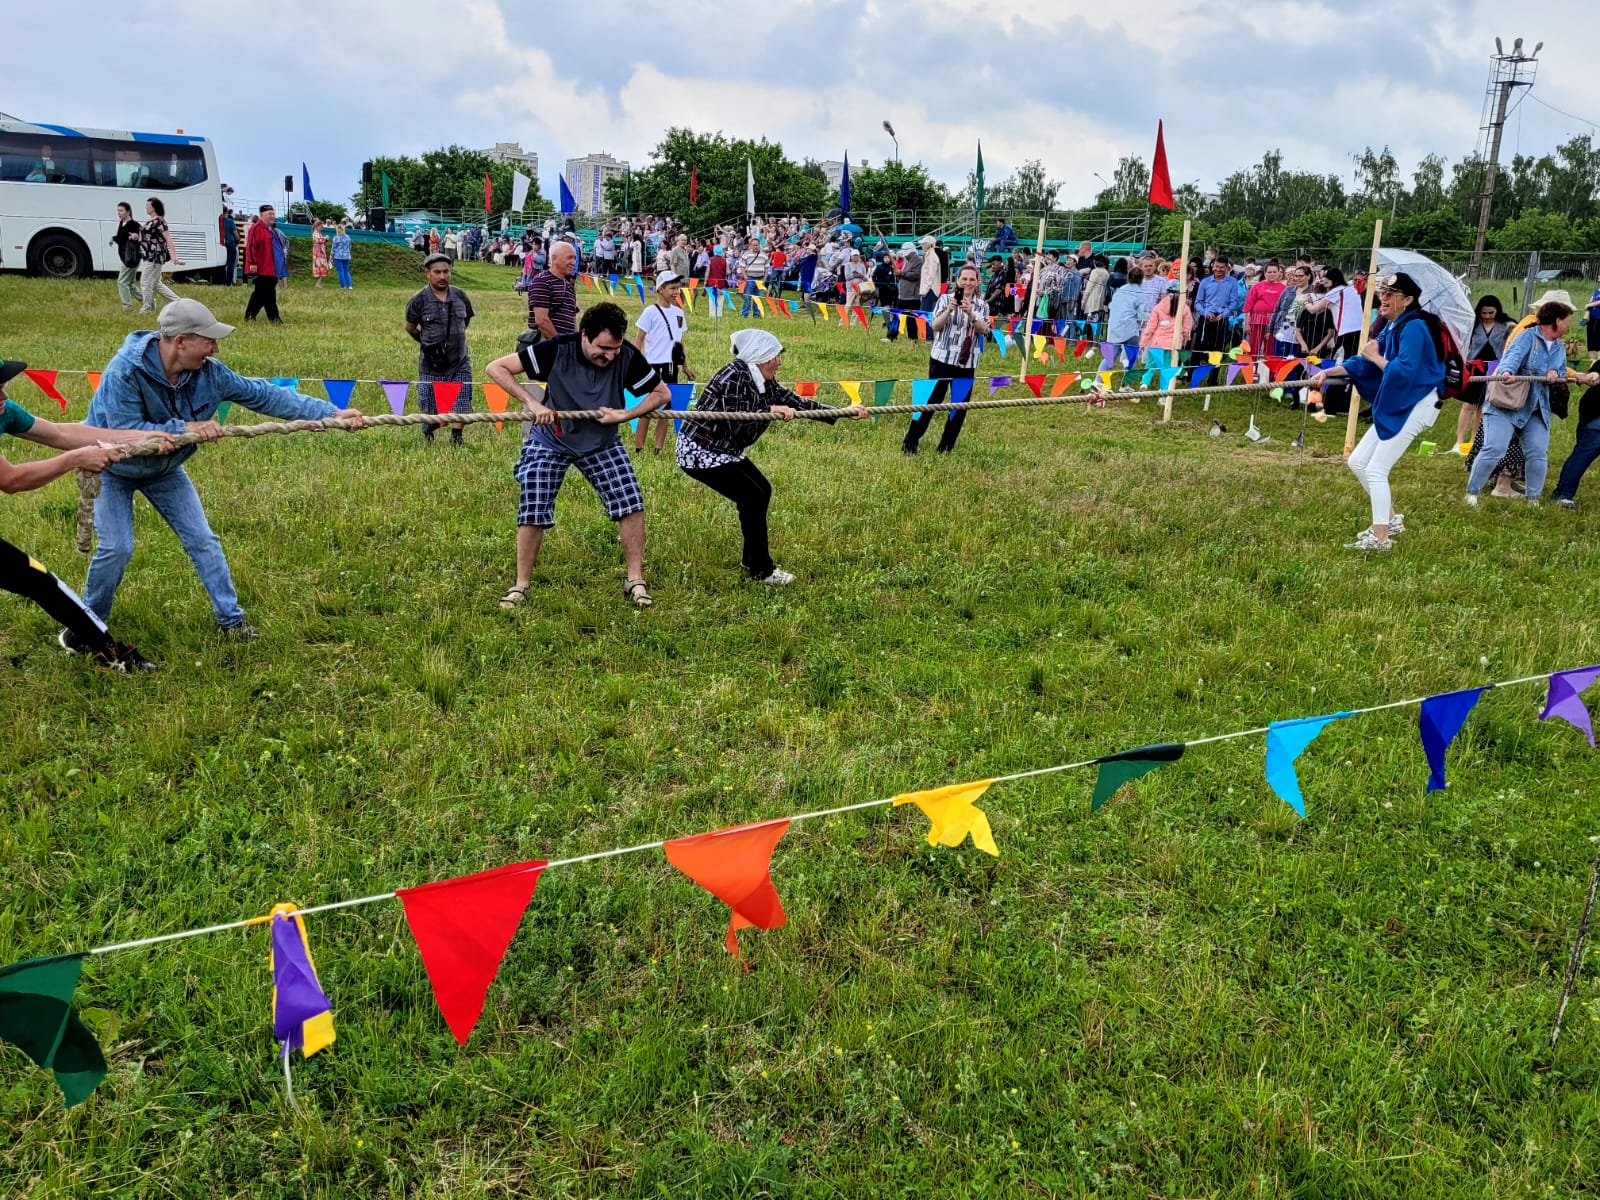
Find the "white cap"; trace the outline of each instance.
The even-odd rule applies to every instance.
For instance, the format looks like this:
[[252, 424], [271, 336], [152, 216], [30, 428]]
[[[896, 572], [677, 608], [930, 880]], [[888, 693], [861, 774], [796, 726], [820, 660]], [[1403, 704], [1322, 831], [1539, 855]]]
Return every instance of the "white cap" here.
[[184, 298], [170, 302], [162, 309], [157, 322], [159, 332], [162, 337], [174, 337], [184, 335], [196, 335], [218, 340], [225, 338], [234, 331], [234, 327], [218, 321], [210, 311], [197, 300]]
[[680, 282], [682, 278], [680, 275], [668, 269], [656, 276], [655, 285], [657, 288], [672, 283]]

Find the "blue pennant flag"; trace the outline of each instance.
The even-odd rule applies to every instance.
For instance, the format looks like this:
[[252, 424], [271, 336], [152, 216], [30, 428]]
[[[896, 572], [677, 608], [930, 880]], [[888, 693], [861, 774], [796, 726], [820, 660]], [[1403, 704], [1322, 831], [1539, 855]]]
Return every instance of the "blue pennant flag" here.
[[973, 378], [956, 378], [951, 381], [950, 394], [951, 403], [964, 404], [969, 400], [973, 389], [974, 382]]
[[841, 213], [847, 216], [850, 212], [851, 206], [851, 192], [848, 151], [846, 151], [844, 160], [839, 193], [839, 206]]
[[[930, 379], [917, 379], [912, 381], [912, 399], [914, 405], [925, 405], [931, 402], [931, 397], [937, 381]], [[926, 418], [929, 414], [915, 414], [920, 418]]]
[[[694, 393], [695, 384], [691, 383], [668, 384], [671, 395], [670, 407], [672, 411], [684, 411], [688, 409]], [[681, 421], [673, 420], [675, 433], [681, 429]]]
[[1304, 803], [1295, 769], [1295, 761], [1327, 724], [1351, 714], [1345, 711], [1325, 716], [1272, 722], [1266, 737], [1265, 778], [1276, 794], [1287, 803], [1303, 818], [1305, 814]]
[[1180, 372], [1180, 368], [1174, 367], [1167, 367], [1160, 370], [1160, 389], [1165, 390], [1172, 388]]
[[563, 174], [559, 177], [560, 185], [560, 210], [562, 214], [570, 214], [575, 212], [576, 206], [574, 197]]
[[300, 382], [299, 378], [277, 377], [273, 377], [271, 381], [275, 386], [292, 390], [297, 390]]
[[1123, 346], [1127, 367], [1131, 369], [1134, 365], [1139, 353], [1139, 348], [1137, 344], [1128, 344]]
[[312, 189], [308, 169], [305, 163], [302, 163], [303, 183], [303, 199], [308, 203], [314, 202], [315, 198]]
[[343, 410], [348, 408], [356, 384], [356, 380], [325, 379], [323, 383], [330, 402], [338, 409]]
[[1424, 699], [1419, 712], [1419, 726], [1421, 738], [1430, 767], [1430, 775], [1427, 787], [1429, 793], [1446, 788], [1445, 766], [1447, 750], [1486, 688], [1475, 688], [1437, 695]]
[[1197, 367], [1192, 382], [1193, 387], [1198, 388], [1202, 386], [1213, 370], [1212, 364], [1207, 363]]

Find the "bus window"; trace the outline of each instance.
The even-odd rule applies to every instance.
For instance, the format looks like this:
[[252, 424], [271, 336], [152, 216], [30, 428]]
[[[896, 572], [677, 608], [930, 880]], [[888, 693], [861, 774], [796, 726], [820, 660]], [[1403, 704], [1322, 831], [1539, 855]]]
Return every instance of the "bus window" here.
[[94, 138], [55, 138], [19, 133], [0, 133], [0, 182], [60, 183], [125, 188], [146, 188], [157, 191], [182, 189], [207, 181], [207, 171], [202, 147], [195, 145], [179, 145]]

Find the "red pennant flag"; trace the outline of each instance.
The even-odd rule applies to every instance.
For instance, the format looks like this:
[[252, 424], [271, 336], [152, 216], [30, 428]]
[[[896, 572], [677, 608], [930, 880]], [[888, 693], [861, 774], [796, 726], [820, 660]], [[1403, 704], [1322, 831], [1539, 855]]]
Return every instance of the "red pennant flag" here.
[[740, 954], [736, 931], [750, 926], [768, 930], [785, 925], [786, 916], [770, 876], [770, 857], [790, 822], [785, 820], [741, 826], [666, 842], [663, 849], [669, 862], [732, 909], [725, 945], [730, 953]]
[[491, 212], [491, 204], [492, 188], [490, 176], [486, 171], [484, 178], [485, 189], [484, 194], [485, 211], [486, 216]]
[[1278, 372], [1282, 370], [1285, 364], [1286, 360], [1280, 356], [1263, 356], [1263, 362], [1269, 375], [1274, 378], [1278, 377]]
[[464, 1046], [484, 1006], [487, 991], [532, 896], [545, 861], [530, 861], [398, 891], [411, 932], [417, 943], [438, 1005], [457, 1042]]
[[797, 383], [795, 389], [797, 395], [806, 398], [814, 397], [817, 393], [819, 384], [816, 382], [806, 382], [802, 381]]
[[864, 329], [869, 327], [868, 316], [862, 307], [858, 306], [852, 306], [850, 311], [859, 319], [861, 325]]
[[24, 373], [50, 398], [55, 400], [64, 414], [67, 409], [67, 401], [57, 388], [56, 383], [58, 372], [54, 370], [25, 369]]
[[1085, 340], [1077, 340], [1074, 346], [1074, 356], [1081, 359], [1085, 354], [1089, 343]]
[[1158, 131], [1151, 172], [1149, 199], [1150, 204], [1170, 210], [1175, 210], [1175, 204], [1164, 144], [1163, 122], [1158, 121]]
[[458, 399], [463, 385], [460, 381], [454, 382], [435, 382], [431, 384], [435, 403], [435, 411], [439, 414], [449, 413]]
[[1033, 393], [1035, 397], [1042, 397], [1043, 386], [1046, 378], [1042, 373], [1038, 375], [1030, 375], [1024, 377], [1024, 381]]
[[697, 190], [698, 186], [697, 175], [697, 166], [692, 166], [689, 187], [689, 202], [692, 206], [697, 204]]
[[88, 371], [86, 374], [91, 390], [91, 395], [97, 390], [102, 376], [102, 372]]

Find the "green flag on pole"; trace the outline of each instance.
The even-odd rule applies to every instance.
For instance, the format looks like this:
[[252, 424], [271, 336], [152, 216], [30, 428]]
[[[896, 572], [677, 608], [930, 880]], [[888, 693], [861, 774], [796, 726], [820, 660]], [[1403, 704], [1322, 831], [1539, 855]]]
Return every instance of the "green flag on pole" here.
[[624, 214], [631, 213], [632, 209], [631, 186], [631, 167], [625, 174]]
[[977, 213], [981, 216], [984, 206], [985, 187], [984, 182], [984, 167], [981, 149], [981, 139], [978, 143], [977, 155], [975, 197], [975, 205]]
[[386, 210], [390, 204], [390, 192], [391, 182], [389, 177], [386, 172], [381, 172], [382, 205]]
[[71, 1009], [71, 1000], [81, 972], [81, 954], [29, 960], [0, 968], [0, 1039], [19, 1048], [40, 1067], [52, 1071], [68, 1108], [82, 1102], [94, 1091], [107, 1074], [107, 1065], [97, 1039]]

